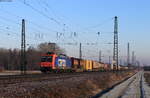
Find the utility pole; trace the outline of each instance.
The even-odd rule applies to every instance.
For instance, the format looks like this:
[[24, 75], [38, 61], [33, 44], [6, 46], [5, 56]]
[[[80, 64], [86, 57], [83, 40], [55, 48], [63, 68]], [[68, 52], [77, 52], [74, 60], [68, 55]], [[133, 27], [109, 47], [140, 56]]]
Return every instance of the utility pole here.
[[111, 61], [111, 56], [109, 56], [109, 65], [111, 62], [110, 59]]
[[117, 16], [115, 16], [114, 25], [114, 42], [113, 55], [113, 66], [114, 64], [117, 68], [118, 70], [118, 21]]
[[122, 65], [122, 59], [120, 57], [120, 65]]
[[27, 62], [26, 57], [26, 46], [25, 33], [25, 21], [26, 20], [22, 19], [22, 26], [21, 39], [21, 74], [25, 74], [26, 72], [26, 66]]
[[136, 67], [136, 54], [134, 57], [134, 64]]
[[79, 61], [79, 67], [81, 65], [82, 53], [82, 49], [81, 51], [82, 44], [80, 42], [79, 49], [79, 56], [80, 60]]
[[134, 65], [135, 63], [135, 53], [136, 52], [132, 51], [132, 66], [136, 66]]
[[101, 49], [99, 52], [99, 62], [101, 62], [102, 58]]
[[82, 49], [82, 44], [80, 43], [79, 55], [79, 58], [82, 59], [82, 50], [81, 47]]
[[130, 44], [128, 42], [127, 49], [127, 64], [129, 67], [130, 63]]

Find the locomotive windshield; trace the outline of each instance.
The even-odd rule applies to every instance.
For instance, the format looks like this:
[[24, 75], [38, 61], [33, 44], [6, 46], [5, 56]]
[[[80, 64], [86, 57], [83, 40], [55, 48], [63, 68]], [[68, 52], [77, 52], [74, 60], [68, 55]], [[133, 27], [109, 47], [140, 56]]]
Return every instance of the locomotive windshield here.
[[41, 58], [41, 62], [52, 62], [52, 56], [44, 56]]

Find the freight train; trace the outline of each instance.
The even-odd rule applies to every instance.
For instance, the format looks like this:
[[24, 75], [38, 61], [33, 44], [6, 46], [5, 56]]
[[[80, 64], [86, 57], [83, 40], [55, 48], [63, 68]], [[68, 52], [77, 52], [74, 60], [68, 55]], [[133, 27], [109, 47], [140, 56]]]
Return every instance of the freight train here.
[[[42, 55], [41, 57], [40, 68], [41, 72], [45, 73], [48, 72], [57, 72], [55, 73], [62, 72], [76, 72], [91, 71], [105, 71], [112, 70], [111, 66], [112, 65], [96, 61], [91, 60], [81, 59], [73, 57], [69, 57], [63, 54], [59, 54], [59, 55], [56, 54], [51, 52], [47, 52], [47, 53]], [[119, 66], [119, 69], [123, 69], [121, 70], [127, 69], [127, 67], [121, 66]], [[113, 70], [115, 70], [115, 66], [114, 68]]]

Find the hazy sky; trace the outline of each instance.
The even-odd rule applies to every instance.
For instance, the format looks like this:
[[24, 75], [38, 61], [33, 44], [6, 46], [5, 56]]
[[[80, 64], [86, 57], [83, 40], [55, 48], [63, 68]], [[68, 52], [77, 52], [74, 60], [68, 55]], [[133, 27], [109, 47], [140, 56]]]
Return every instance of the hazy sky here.
[[[131, 51], [135, 51], [138, 60], [142, 61], [142, 63], [150, 64], [150, 51], [149, 53], [150, 48], [149, 44], [150, 38], [150, 29], [149, 25], [150, 21], [149, 17], [150, 17], [150, 0], [12, 0], [12, 2], [0, 2], [0, 47], [9, 48], [20, 48], [20, 42], [21, 20], [23, 17], [26, 21], [27, 45], [34, 46], [42, 42], [48, 41], [60, 43], [60, 46], [66, 49], [68, 55], [73, 56], [78, 56], [79, 42], [83, 43], [82, 51], [85, 58], [94, 59], [98, 59], [98, 51], [102, 49], [103, 56], [104, 54], [103, 60], [108, 61], [108, 56], [112, 56], [113, 45], [107, 43], [113, 42], [113, 26], [114, 28], [113, 17], [118, 15], [119, 33], [119, 48], [120, 54], [122, 61], [126, 61], [127, 43], [130, 42], [131, 47]], [[67, 45], [64, 43], [74, 43], [74, 45]], [[102, 32], [99, 36], [97, 32]], [[7, 0], [0, 0], [3, 1], [9, 1]]]

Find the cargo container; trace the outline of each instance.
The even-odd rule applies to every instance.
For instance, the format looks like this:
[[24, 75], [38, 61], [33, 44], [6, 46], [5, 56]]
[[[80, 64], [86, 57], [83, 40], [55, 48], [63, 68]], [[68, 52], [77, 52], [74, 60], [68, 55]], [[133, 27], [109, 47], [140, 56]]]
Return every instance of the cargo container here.
[[104, 68], [105, 71], [107, 71], [111, 70], [111, 65], [106, 63], [103, 65], [105, 65]]
[[106, 70], [110, 70], [108, 71], [112, 70], [111, 67], [112, 67], [111, 64], [106, 64], [108, 65], [108, 69]]
[[100, 67], [100, 63], [96, 61], [92, 61], [92, 68], [95, 69], [99, 69]]
[[72, 68], [75, 69], [81, 68], [80, 67], [80, 59], [72, 57], [71, 58]]
[[107, 68], [107, 64], [104, 64], [104, 70], [108, 69]]
[[118, 70], [116, 65], [113, 65], [113, 70]]
[[100, 63], [100, 67], [102, 68], [99, 69], [104, 70], [105, 65], [103, 64], [105, 63], [99, 62]]
[[92, 61], [92, 70], [95, 71], [100, 71], [101, 69], [102, 68], [100, 63], [96, 61]]
[[84, 60], [85, 64], [84, 62], [84, 68], [83, 66], [84, 70], [85, 71], [92, 71], [92, 61], [90, 60]]
[[120, 65], [120, 70], [127, 70], [128, 68], [129, 67]]
[[71, 57], [71, 62], [73, 71], [78, 72], [83, 72], [84, 60], [77, 58]]
[[81, 59], [80, 62], [80, 66], [83, 70], [85, 64], [85, 60]]

